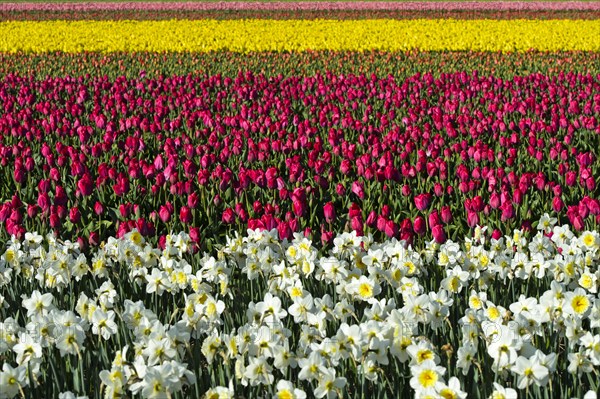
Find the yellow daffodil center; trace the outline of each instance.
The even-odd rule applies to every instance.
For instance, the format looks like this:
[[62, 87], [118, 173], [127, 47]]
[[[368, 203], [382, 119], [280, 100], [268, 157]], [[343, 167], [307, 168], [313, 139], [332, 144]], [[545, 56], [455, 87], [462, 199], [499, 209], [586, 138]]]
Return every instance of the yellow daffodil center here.
[[432, 370], [425, 370], [420, 373], [419, 378], [419, 383], [425, 388], [429, 388], [433, 386], [434, 386], [438, 379], [438, 377], [436, 373]]
[[285, 389], [283, 390], [278, 392], [278, 396], [277, 394], [278, 399], [292, 399], [293, 397], [292, 393], [289, 390]]
[[586, 296], [582, 295], [577, 295], [572, 299], [571, 304], [573, 309], [575, 313], [580, 314], [585, 313], [589, 306], [589, 300]]
[[360, 283], [359, 289], [358, 291], [360, 296], [364, 298], [369, 298], [373, 296], [373, 289], [371, 285], [367, 283], [362, 283], [361, 285]]

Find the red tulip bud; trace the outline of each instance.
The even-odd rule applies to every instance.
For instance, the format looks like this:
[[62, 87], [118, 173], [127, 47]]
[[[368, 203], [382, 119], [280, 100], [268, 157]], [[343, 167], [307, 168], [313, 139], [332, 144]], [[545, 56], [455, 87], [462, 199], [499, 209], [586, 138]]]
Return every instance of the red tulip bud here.
[[323, 210], [324, 212], [324, 216], [327, 223], [331, 223], [335, 220], [336, 216], [336, 211], [334, 206], [332, 202], [327, 202], [324, 206]]
[[453, 218], [451, 210], [449, 206], [443, 206], [441, 212], [441, 218], [444, 224], [449, 224], [452, 220]]
[[278, 224], [277, 228], [279, 235], [279, 239], [281, 240], [288, 239], [288, 240], [292, 238], [293, 236], [293, 232], [288, 223], [288, 222], [283, 221]]
[[421, 216], [417, 216], [414, 222], [413, 229], [415, 233], [421, 236], [424, 235], [427, 229], [425, 219]]
[[387, 236], [390, 237], [398, 237], [399, 231], [398, 225], [393, 221], [389, 219], [386, 223], [384, 231]]
[[191, 209], [195, 209], [198, 205], [200, 200], [198, 195], [195, 191], [188, 196], [187, 201], [188, 207]]
[[97, 200], [94, 206], [94, 211], [96, 214], [97, 215], [102, 215], [104, 211], [104, 208], [102, 204], [98, 201]]
[[79, 222], [81, 219], [81, 215], [79, 209], [76, 207], [74, 207], [70, 209], [69, 214], [69, 218], [71, 222], [75, 224]]
[[366, 222], [366, 224], [367, 226], [372, 228], [376, 226], [377, 220], [377, 215], [375, 211], [371, 211], [368, 216]]
[[96, 232], [90, 232], [89, 239], [88, 237], [88, 242], [90, 246], [97, 246], [99, 243], [99, 234]]
[[361, 235], [360, 236], [364, 235], [363, 223], [362, 218], [356, 217], [355, 217], [351, 219], [351, 226], [354, 231], [356, 231], [357, 235]]
[[563, 209], [564, 205], [564, 204], [561, 198], [559, 197], [554, 197], [552, 204], [552, 207], [554, 211], [558, 213], [559, 212]]
[[446, 242], [447, 238], [444, 230], [442, 226], [441, 225], [437, 225], [432, 228], [432, 235], [434, 239], [438, 244], [442, 244]]
[[226, 224], [230, 224], [234, 223], [236, 215], [232, 208], [228, 208], [223, 212], [222, 217], [222, 222]]
[[418, 195], [414, 197], [414, 201], [416, 206], [418, 210], [423, 211], [427, 210], [429, 207], [431, 203], [431, 194], [427, 193], [423, 193]]
[[186, 207], [187, 206], [183, 206], [180, 208], [179, 217], [180, 221], [185, 224], [191, 223], [192, 219], [192, 214], [190, 208]]
[[171, 213], [168, 207], [165, 205], [166, 206], [161, 206], [159, 209], [159, 216], [161, 220], [163, 223], [167, 223], [170, 219], [171, 217]]
[[321, 236], [321, 241], [323, 244], [324, 245], [329, 244], [333, 242], [333, 232], [331, 231], [322, 231]]
[[480, 220], [479, 221], [479, 216], [477, 212], [469, 211], [467, 213], [467, 223], [469, 227], [473, 228], [479, 224]]

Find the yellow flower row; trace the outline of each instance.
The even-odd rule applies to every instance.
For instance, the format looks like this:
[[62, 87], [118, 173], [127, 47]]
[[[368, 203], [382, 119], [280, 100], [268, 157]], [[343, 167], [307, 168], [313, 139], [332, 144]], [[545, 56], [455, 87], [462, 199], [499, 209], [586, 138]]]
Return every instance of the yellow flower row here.
[[533, 49], [544, 51], [578, 50], [591, 51], [600, 51], [600, 20], [358, 20], [354, 21], [320, 20], [174, 20], [170, 21], [44, 21], [0, 22], [0, 52], [46, 52], [61, 51], [65, 52], [168, 51], [205, 52], [215, 50], [229, 50], [238, 52], [261, 51], [300, 51], [309, 49], [318, 50], [407, 50], [418, 49], [426, 51], [463, 50], [512, 52]]

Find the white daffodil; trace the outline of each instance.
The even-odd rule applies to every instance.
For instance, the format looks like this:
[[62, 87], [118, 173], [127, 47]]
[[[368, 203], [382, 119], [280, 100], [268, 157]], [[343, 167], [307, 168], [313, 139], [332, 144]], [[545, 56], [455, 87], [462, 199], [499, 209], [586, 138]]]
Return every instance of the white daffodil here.
[[274, 381], [274, 377], [272, 373], [272, 367], [268, 364], [266, 359], [263, 355], [259, 357], [249, 357], [249, 364], [245, 367], [244, 377], [248, 379], [251, 385], [254, 386], [261, 384], [266, 385], [271, 385]]
[[451, 377], [448, 381], [448, 383], [439, 388], [438, 392], [441, 397], [445, 399], [464, 399], [468, 396], [466, 392], [462, 391], [461, 387], [460, 382], [457, 377]]
[[590, 313], [592, 305], [592, 301], [589, 295], [583, 288], [578, 288], [573, 291], [565, 293], [565, 305], [563, 310], [567, 314], [573, 315], [574, 317], [581, 318], [586, 317]]
[[518, 397], [517, 393], [514, 389], [510, 388], [506, 388], [495, 382], [493, 384], [494, 390], [488, 399], [517, 399]]
[[331, 399], [343, 396], [342, 391], [347, 382], [346, 378], [342, 377], [336, 377], [336, 373], [335, 369], [331, 368], [327, 368], [318, 376], [318, 385], [314, 392], [315, 398], [324, 398]]
[[27, 365], [20, 365], [14, 369], [9, 363], [3, 363], [2, 370], [0, 373], [0, 390], [0, 398], [14, 398], [22, 392], [23, 388], [29, 385], [29, 379], [27, 373]]
[[21, 365], [35, 359], [36, 360], [42, 358], [42, 348], [38, 341], [32, 336], [27, 333], [21, 333], [17, 344], [13, 346], [12, 350], [16, 353], [16, 360], [19, 365]]
[[547, 383], [549, 376], [549, 372], [547, 368], [539, 363], [539, 359], [528, 359], [522, 356], [519, 356], [516, 361], [514, 366], [511, 369], [514, 373], [518, 375], [518, 380], [517, 385], [519, 389], [524, 389], [533, 384], [540, 386], [544, 385]]
[[445, 373], [445, 368], [437, 365], [431, 358], [411, 367], [411, 373], [412, 377], [410, 381], [410, 384], [413, 389], [418, 392], [424, 389], [433, 389], [438, 390], [443, 387], [443, 376]]
[[256, 304], [256, 310], [261, 316], [261, 320], [266, 323], [273, 323], [278, 322], [287, 316], [287, 311], [282, 308], [281, 298], [274, 296], [270, 293], [266, 293], [263, 301]]
[[365, 276], [361, 276], [357, 279], [353, 279], [345, 288], [347, 292], [355, 298], [361, 301], [370, 301], [381, 292], [381, 286], [370, 278]]
[[47, 315], [50, 310], [54, 308], [52, 303], [54, 299], [52, 293], [47, 293], [41, 294], [38, 290], [34, 290], [29, 298], [25, 297], [22, 302], [23, 307], [27, 310], [27, 317], [31, 317], [35, 315]]
[[92, 331], [94, 334], [102, 336], [106, 341], [113, 335], [117, 333], [118, 327], [114, 320], [115, 316], [115, 312], [111, 310], [105, 312], [99, 308], [94, 311], [91, 319], [92, 325]]
[[307, 397], [306, 393], [302, 390], [294, 387], [294, 385], [292, 382], [285, 380], [279, 380], [276, 386], [276, 392], [272, 399], [304, 399]]
[[233, 399], [235, 395], [232, 382], [231, 381], [228, 387], [220, 386], [212, 388], [205, 392], [203, 397], [207, 399]]
[[317, 352], [312, 352], [308, 358], [298, 358], [298, 365], [300, 369], [298, 376], [299, 380], [312, 380], [316, 379], [321, 375], [326, 372], [326, 368], [324, 365], [324, 361], [321, 355]]

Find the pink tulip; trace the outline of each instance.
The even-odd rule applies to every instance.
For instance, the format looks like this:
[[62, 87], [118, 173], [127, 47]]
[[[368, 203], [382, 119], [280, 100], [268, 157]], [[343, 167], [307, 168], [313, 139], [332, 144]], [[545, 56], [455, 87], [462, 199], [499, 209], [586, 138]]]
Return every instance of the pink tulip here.
[[198, 192], [194, 192], [190, 194], [187, 199], [187, 204], [190, 209], [196, 209], [199, 203], [199, 195], [196, 193]]
[[420, 194], [414, 197], [414, 201], [416, 206], [418, 210], [423, 211], [427, 210], [429, 207], [431, 203], [431, 194], [425, 193], [424, 194]]
[[160, 218], [163, 223], [168, 223], [171, 218], [171, 212], [167, 206], [166, 205], [159, 207], [159, 211], [158, 214]]
[[288, 240], [292, 238], [293, 236], [293, 232], [288, 223], [283, 221], [278, 224], [277, 228], [279, 235], [279, 239], [282, 240], [286, 239]]
[[69, 219], [72, 223], [77, 224], [81, 219], [81, 214], [78, 208], [76, 207], [74, 207], [70, 209], [69, 214]]
[[104, 212], [104, 206], [98, 201], [97, 200], [94, 206], [94, 212], [99, 216], [103, 214]]
[[190, 208], [186, 207], [187, 206], [183, 206], [180, 208], [179, 217], [180, 221], [185, 224], [188, 224], [192, 222], [192, 214]]
[[362, 218], [356, 217], [355, 217], [351, 219], [351, 227], [355, 232], [356, 230], [357, 235], [361, 235], [360, 236], [364, 235], [363, 224]]
[[332, 202], [327, 202], [324, 206], [323, 210], [324, 212], [324, 216], [327, 223], [331, 223], [335, 220], [336, 216], [336, 212], [335, 207]]
[[321, 236], [321, 242], [324, 244], [322, 245], [331, 244], [333, 241], [334, 235], [332, 231], [322, 231]]
[[564, 204], [561, 198], [559, 197], [554, 197], [552, 204], [552, 207], [554, 211], [558, 213], [559, 212], [564, 208]]
[[225, 224], [230, 224], [234, 223], [236, 216], [234, 210], [230, 208], [226, 208], [222, 215], [222, 222]]
[[436, 243], [441, 244], [445, 243], [447, 239], [445, 232], [442, 226], [441, 225], [437, 225], [432, 228], [432, 235]]
[[414, 232], [418, 235], [421, 236], [425, 234], [427, 230], [427, 228], [425, 220], [422, 216], [417, 216], [415, 219], [413, 227]]
[[387, 220], [384, 231], [387, 236], [390, 237], [398, 237], [399, 233], [399, 229], [398, 225], [391, 220]]

